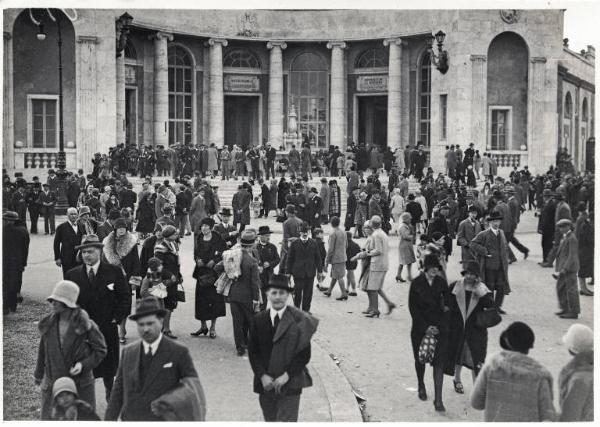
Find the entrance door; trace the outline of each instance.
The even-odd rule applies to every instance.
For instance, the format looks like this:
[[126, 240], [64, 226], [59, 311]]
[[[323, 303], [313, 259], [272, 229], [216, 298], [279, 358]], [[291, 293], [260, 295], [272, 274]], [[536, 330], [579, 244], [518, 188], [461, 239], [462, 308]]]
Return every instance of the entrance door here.
[[596, 138], [592, 137], [587, 140], [586, 145], [586, 170], [591, 172], [595, 172], [595, 139]]
[[137, 145], [137, 88], [126, 88], [125, 111], [125, 132], [126, 144], [129, 145], [130, 144]]
[[224, 123], [225, 129], [225, 135], [224, 133], [225, 142], [230, 148], [235, 144], [241, 147], [245, 150], [252, 146], [259, 144], [259, 97], [255, 96], [225, 96], [225, 107], [224, 105], [225, 119]]
[[361, 96], [356, 98], [358, 99], [358, 143], [365, 143], [367, 147], [376, 146], [383, 148], [387, 146], [387, 96]]

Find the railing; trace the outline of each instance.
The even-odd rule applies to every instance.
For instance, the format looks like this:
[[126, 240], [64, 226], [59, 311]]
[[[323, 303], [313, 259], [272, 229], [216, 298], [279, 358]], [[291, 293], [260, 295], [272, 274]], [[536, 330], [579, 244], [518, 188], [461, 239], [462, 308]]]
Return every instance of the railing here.
[[[58, 149], [28, 148], [18, 148], [16, 147], [14, 152], [15, 168], [18, 169], [44, 169], [57, 168], [58, 153]], [[74, 168], [76, 165], [76, 148], [69, 148], [65, 150], [67, 168]]]
[[528, 151], [488, 151], [496, 162], [498, 167], [520, 167], [527, 163]]
[[56, 167], [58, 157], [58, 153], [34, 153], [24, 153], [24, 168], [40, 168], [47, 169]]

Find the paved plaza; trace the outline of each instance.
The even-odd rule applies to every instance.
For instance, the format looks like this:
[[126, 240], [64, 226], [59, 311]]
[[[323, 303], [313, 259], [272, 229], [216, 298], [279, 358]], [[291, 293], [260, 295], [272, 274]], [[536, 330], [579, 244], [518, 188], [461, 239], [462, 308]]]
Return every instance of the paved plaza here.
[[[407, 304], [409, 283], [397, 284], [394, 279], [398, 264], [398, 237], [390, 236], [390, 265], [384, 290], [399, 307], [390, 315], [383, 315], [378, 319], [365, 318], [361, 313], [367, 306], [367, 297], [364, 291], [346, 301], [336, 301], [337, 289], [329, 299], [316, 290], [313, 299], [312, 313], [321, 321], [314, 340], [313, 355], [309, 367], [315, 385], [305, 390], [301, 402], [300, 421], [360, 421], [359, 406], [352, 390], [365, 399], [363, 418], [370, 421], [482, 421], [483, 414], [470, 408], [471, 376], [469, 370], [463, 370], [464, 396], [454, 393], [451, 377], [445, 376], [444, 400], [447, 411], [443, 414], [435, 413], [431, 399], [425, 403], [418, 400], [410, 339], [411, 322]], [[206, 337], [196, 338], [188, 335], [200, 326], [194, 318], [193, 240], [188, 236], [182, 240], [181, 259], [187, 302], [179, 304], [173, 315], [172, 331], [190, 350], [207, 396], [207, 421], [262, 421], [257, 395], [252, 392], [252, 373], [248, 359], [237, 357], [233, 342], [231, 317], [220, 318], [217, 323], [217, 338], [213, 340]], [[540, 235], [536, 233], [537, 219], [530, 210], [523, 214], [517, 233], [518, 239], [532, 250], [527, 260], [518, 255], [519, 260], [510, 266], [509, 271], [512, 293], [506, 297], [504, 307], [507, 312], [500, 325], [489, 330], [488, 356], [499, 350], [498, 338], [501, 331], [512, 321], [521, 320], [530, 325], [536, 334], [535, 346], [529, 354], [549, 369], [556, 381], [560, 369], [570, 358], [560, 339], [571, 324], [577, 322], [593, 326], [593, 298], [581, 297], [582, 313], [578, 321], [562, 320], [553, 314], [557, 309], [555, 281], [551, 276], [552, 269], [542, 268], [537, 264], [541, 259]], [[52, 252], [53, 236], [32, 235], [29, 260], [24, 276], [23, 295], [25, 299], [43, 300], [61, 277], [61, 270], [55, 265]], [[252, 219], [252, 226], [269, 225], [275, 232], [270, 240], [279, 247], [282, 238], [281, 225], [272, 217], [267, 219]], [[458, 279], [460, 250], [455, 247], [447, 269], [449, 282]], [[134, 323], [128, 322], [128, 343], [138, 337]], [[433, 392], [431, 368], [426, 369], [427, 390]], [[97, 381], [97, 396], [103, 396], [103, 385]], [[98, 397], [100, 415], [104, 410], [104, 402]], [[328, 225], [324, 227], [326, 236], [332, 228]], [[357, 239], [360, 246], [364, 245], [366, 239]], [[57, 225], [65, 219], [57, 218]], [[554, 397], [558, 398], [555, 384]]]

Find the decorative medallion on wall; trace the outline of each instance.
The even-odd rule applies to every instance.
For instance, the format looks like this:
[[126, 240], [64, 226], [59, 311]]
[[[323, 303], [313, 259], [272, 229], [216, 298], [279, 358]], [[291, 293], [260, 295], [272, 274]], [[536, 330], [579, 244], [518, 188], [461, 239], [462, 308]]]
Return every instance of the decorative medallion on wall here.
[[506, 23], [511, 24], [517, 23], [519, 21], [521, 13], [519, 10], [511, 9], [504, 9], [499, 11], [502, 20]]
[[259, 36], [257, 20], [256, 15], [253, 13], [246, 12], [240, 19], [239, 24], [239, 30], [236, 36], [253, 37], [257, 37]]

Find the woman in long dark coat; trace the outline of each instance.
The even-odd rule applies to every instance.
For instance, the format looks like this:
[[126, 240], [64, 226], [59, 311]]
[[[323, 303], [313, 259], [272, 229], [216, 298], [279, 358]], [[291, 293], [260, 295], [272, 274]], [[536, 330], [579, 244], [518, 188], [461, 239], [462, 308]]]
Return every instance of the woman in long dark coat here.
[[278, 214], [281, 215], [286, 206], [286, 197], [290, 192], [290, 186], [283, 176], [279, 181], [278, 185], [277, 200], [277, 204]]
[[447, 282], [438, 275], [440, 267], [437, 257], [433, 255], [427, 255], [424, 260], [423, 273], [412, 281], [409, 292], [409, 310], [412, 318], [411, 339], [415, 363], [415, 367], [418, 383], [418, 398], [425, 401], [427, 397], [424, 381], [425, 364], [419, 362], [418, 354], [420, 345], [427, 332], [432, 333], [437, 340], [434, 356], [432, 362], [435, 393], [434, 408], [438, 411], [445, 411], [442, 399], [442, 394], [444, 367], [448, 354], [448, 324], [449, 310], [448, 306], [450, 298]]
[[77, 306], [76, 302], [79, 292], [79, 287], [71, 281], [60, 281], [56, 285], [52, 294], [47, 298], [52, 307], [52, 313], [42, 318], [38, 325], [41, 335], [36, 366], [34, 376], [36, 384], [40, 385], [42, 397], [41, 420], [50, 420], [53, 405], [52, 390], [53, 383], [60, 377], [72, 377], [76, 385], [79, 398], [95, 408], [95, 391], [94, 378], [92, 370], [97, 367], [107, 354], [107, 349], [104, 337], [95, 322], [90, 319], [86, 311]]
[[140, 233], [142, 237], [145, 237], [148, 233], [152, 233], [154, 229], [156, 218], [155, 214], [154, 205], [149, 199], [150, 193], [144, 192], [139, 202], [136, 212], [136, 219], [137, 221], [136, 232]]
[[[218, 277], [218, 275], [214, 269], [215, 265], [222, 260], [222, 254], [227, 248], [225, 242], [218, 233], [212, 231], [215, 222], [210, 218], [206, 218], [201, 221], [200, 230], [196, 243], [194, 253], [194, 258], [197, 263], [192, 276], [196, 279], [195, 302], [195, 318], [201, 321], [201, 328], [195, 332], [190, 333], [193, 336], [205, 335], [210, 332], [210, 338], [216, 338], [215, 326], [217, 317], [224, 317], [226, 313], [224, 297], [217, 293], [214, 284]], [[211, 320], [210, 330], [207, 328], [206, 321]]]
[[486, 359], [488, 337], [487, 328], [478, 326], [476, 321], [479, 313], [485, 308], [489, 308], [495, 306], [491, 291], [479, 280], [480, 266], [476, 261], [469, 261], [462, 272], [463, 278], [450, 285], [450, 324], [448, 344], [448, 356], [445, 368], [445, 374], [454, 376], [454, 388], [457, 393], [463, 394], [464, 390], [461, 379], [461, 371], [463, 366], [471, 369], [474, 382]]
[[[175, 276], [177, 284], [180, 284], [184, 281], [181, 273], [179, 251], [179, 235], [176, 228], [171, 225], [165, 225], [162, 230], [160, 235], [161, 239], [154, 247], [154, 256], [162, 261], [163, 265], [163, 270], [168, 272]], [[170, 329], [170, 322], [172, 313], [178, 304], [173, 291], [173, 287], [169, 287], [170, 293], [165, 300], [165, 308], [168, 309], [164, 319], [163, 328], [163, 334], [169, 338], [176, 339]]]

